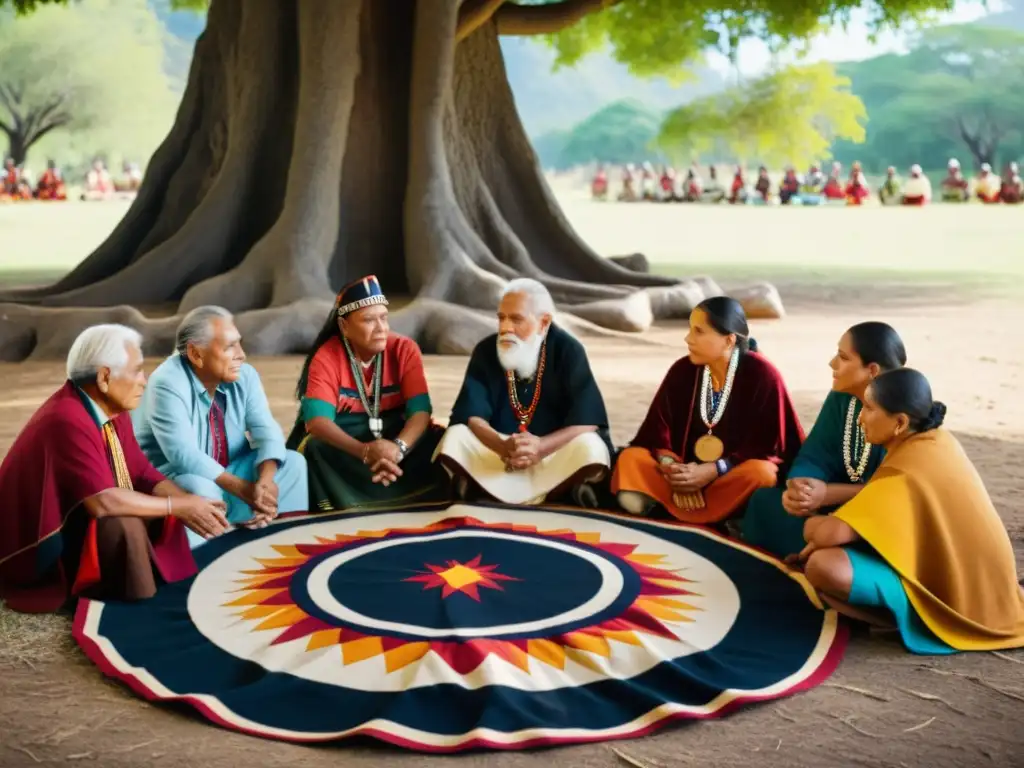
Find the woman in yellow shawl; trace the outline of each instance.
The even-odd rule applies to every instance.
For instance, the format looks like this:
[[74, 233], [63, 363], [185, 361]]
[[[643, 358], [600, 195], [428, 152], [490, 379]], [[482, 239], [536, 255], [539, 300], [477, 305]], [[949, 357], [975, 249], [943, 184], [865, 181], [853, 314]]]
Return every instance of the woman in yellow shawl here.
[[805, 577], [837, 608], [859, 619], [878, 615], [878, 608], [890, 612], [909, 651], [925, 654], [951, 653], [963, 650], [992, 650], [1024, 646], [1024, 591], [1018, 583], [1011, 541], [976, 470], [953, 435], [941, 427], [947, 408], [933, 399], [928, 380], [916, 370], [904, 368], [879, 375], [867, 389], [859, 420], [869, 443], [883, 446], [887, 454], [882, 464], [859, 494], [832, 515], [808, 518], [803, 532], [807, 545], [797, 558], [805, 562]]

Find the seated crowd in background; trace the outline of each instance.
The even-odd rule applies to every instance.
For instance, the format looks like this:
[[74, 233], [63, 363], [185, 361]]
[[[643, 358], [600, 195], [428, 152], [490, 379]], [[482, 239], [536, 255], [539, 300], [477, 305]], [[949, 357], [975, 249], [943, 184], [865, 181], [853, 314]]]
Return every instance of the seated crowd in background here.
[[[703, 202], [764, 205], [773, 203], [814, 205], [833, 203], [855, 206], [864, 205], [876, 192], [882, 205], [918, 206], [930, 203], [933, 197], [931, 183], [918, 164], [911, 166], [907, 180], [901, 182], [894, 167], [890, 166], [879, 188], [873, 192], [859, 162], [854, 162], [848, 176], [844, 178], [841, 163], [834, 162], [827, 177], [815, 164], [804, 174], [799, 174], [793, 166], [786, 166], [781, 180], [775, 186], [766, 167], [761, 165], [752, 186], [747, 179], [743, 167], [736, 167], [730, 187], [724, 188], [719, 181], [717, 167], [712, 165], [708, 167], [709, 181], [705, 183], [697, 166], [692, 166], [683, 178], [669, 165], [664, 166], [659, 177], [650, 161], [638, 168], [632, 164], [624, 165], [618, 201]], [[984, 203], [1024, 203], [1024, 185], [1016, 162], [1007, 163], [1002, 177], [995, 174], [988, 163], [982, 163], [974, 180], [967, 180], [961, 172], [959, 161], [954, 158], [948, 162], [948, 175], [941, 181], [940, 198], [943, 202], [963, 202], [978, 200]], [[592, 182], [593, 199], [607, 200], [610, 189], [608, 174], [603, 164], [599, 164]]]
[[806, 439], [782, 375], [758, 349], [740, 303], [723, 296], [706, 299], [691, 312], [686, 354], [670, 367], [632, 441], [619, 450], [611, 443], [606, 406], [582, 344], [556, 323], [553, 299], [541, 282], [520, 278], [508, 283], [497, 308], [498, 331], [473, 350], [446, 429], [436, 421], [417, 343], [390, 330], [387, 300], [376, 278], [370, 275], [341, 290], [297, 383], [300, 412], [287, 442], [272, 414], [258, 374], [245, 360], [240, 332], [226, 309], [202, 306], [185, 315], [177, 331], [175, 351], [146, 379], [139, 333], [120, 325], [86, 328], [69, 350], [66, 380], [29, 420], [0, 465], [0, 597], [16, 610], [53, 612], [79, 596], [136, 601], [196, 572], [192, 549], [235, 527], [263, 528], [285, 513], [323, 512], [346, 513], [418, 502], [462, 500], [515, 506], [558, 503], [711, 526], [787, 559], [834, 608], [862, 622], [894, 624], [906, 647], [917, 654], [1024, 647], [1024, 589], [1019, 585], [1011, 541], [972, 462], [942, 424], [946, 411], [921, 373], [905, 367], [907, 355], [897, 331], [882, 322], [859, 323], [842, 334], [832, 361], [832, 390]]
[[[47, 202], [68, 200], [67, 186], [62, 171], [53, 160], [48, 161], [46, 168], [33, 187], [31, 170], [17, 165], [12, 158], [6, 158], [0, 176], [0, 202], [13, 202], [37, 200]], [[134, 197], [141, 185], [143, 175], [137, 163], [126, 161], [123, 166], [121, 175], [114, 179], [101, 159], [97, 159], [91, 165], [83, 180], [80, 199], [84, 201], [99, 201]]]

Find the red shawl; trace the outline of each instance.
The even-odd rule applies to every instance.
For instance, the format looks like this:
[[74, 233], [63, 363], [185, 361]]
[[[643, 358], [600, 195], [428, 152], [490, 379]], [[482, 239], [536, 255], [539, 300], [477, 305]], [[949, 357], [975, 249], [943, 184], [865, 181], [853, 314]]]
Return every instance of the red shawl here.
[[[795, 458], [804, 438], [804, 433], [780, 372], [762, 355], [750, 352], [741, 357], [725, 412], [712, 432], [724, 442], [725, 458], [735, 465], [752, 459], [767, 460], [779, 465], [781, 480]], [[696, 461], [694, 447], [696, 440], [708, 432], [700, 416], [700, 389], [703, 366], [694, 365], [688, 357], [682, 357], [669, 369], [631, 445], [652, 450], [669, 450], [681, 456], [688, 462]]]
[[[58, 610], [71, 592], [75, 594], [100, 582], [94, 519], [79, 525], [65, 525], [84, 500], [104, 490], [118, 487], [102, 432], [74, 384], [69, 381], [41, 406], [17, 437], [0, 467], [0, 595], [12, 609], [36, 613]], [[153, 543], [154, 563], [164, 581], [175, 581], [196, 573], [184, 528], [175, 518], [168, 517], [158, 541]], [[137, 443], [128, 412], [112, 418], [135, 491], [150, 495], [156, 485], [165, 479], [150, 463]], [[79, 561], [76, 573], [64, 573], [67, 563]]]

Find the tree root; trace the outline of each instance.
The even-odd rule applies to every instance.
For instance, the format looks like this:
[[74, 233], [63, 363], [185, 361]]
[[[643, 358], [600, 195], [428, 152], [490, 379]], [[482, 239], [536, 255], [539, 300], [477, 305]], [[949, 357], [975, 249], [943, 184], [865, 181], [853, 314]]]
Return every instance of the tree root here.
[[144, 353], [153, 354], [173, 348], [173, 340], [178, 318], [147, 318], [138, 309], [125, 305], [109, 307], [49, 308], [14, 304], [2, 304], [0, 308], [0, 362], [18, 362], [24, 360], [46, 360], [64, 357], [79, 333], [89, 326], [104, 323], [119, 323], [132, 328], [143, 334], [145, 340]]
[[[215, 0], [197, 48], [187, 88], [173, 128], [152, 161], [139, 194], [124, 220], [95, 252], [53, 287], [3, 294], [0, 303], [0, 360], [62, 357], [84, 326], [119, 321], [145, 334], [148, 353], [169, 351], [178, 316], [200, 304], [218, 304], [235, 313], [248, 350], [256, 355], [305, 352], [329, 308], [334, 289], [372, 269], [383, 278], [385, 291], [415, 297], [411, 305], [393, 314], [396, 329], [417, 339], [428, 352], [465, 353], [495, 328], [493, 312], [509, 280], [524, 274], [543, 282], [557, 303], [559, 323], [579, 335], [614, 337], [648, 330], [657, 319], [685, 318], [700, 300], [723, 293], [709, 278], [681, 280], [649, 274], [643, 256], [619, 263], [596, 254], [573, 232], [541, 174], [535, 154], [517, 117], [493, 20], [456, 45], [460, 0], [423, 0], [386, 13], [367, 0], [305, 0], [301, 3], [252, 3], [241, 0]], [[781, 301], [773, 287], [762, 284], [734, 293], [752, 318], [781, 317]], [[175, 317], [147, 317], [135, 307], [176, 305]], [[387, 179], [363, 183], [369, 170]]]

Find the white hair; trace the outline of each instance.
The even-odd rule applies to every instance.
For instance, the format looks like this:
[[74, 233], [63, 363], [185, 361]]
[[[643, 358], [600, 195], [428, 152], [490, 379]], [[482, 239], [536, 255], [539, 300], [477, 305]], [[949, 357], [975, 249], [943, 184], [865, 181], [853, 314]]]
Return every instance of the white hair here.
[[232, 319], [232, 314], [225, 308], [212, 305], [196, 307], [186, 314], [179, 325], [176, 333], [175, 346], [178, 353], [184, 356], [190, 343], [201, 347], [209, 343], [212, 339], [212, 331], [211, 322], [215, 319]]
[[76, 383], [93, 383], [101, 368], [109, 368], [114, 376], [122, 374], [129, 363], [129, 347], [142, 351], [142, 335], [130, 327], [118, 324], [103, 324], [90, 327], [81, 332], [72, 345], [67, 357], [67, 378]]
[[531, 311], [538, 318], [545, 314], [555, 315], [555, 304], [548, 289], [540, 282], [531, 278], [516, 278], [507, 283], [501, 298], [511, 294], [525, 294], [528, 298]]

